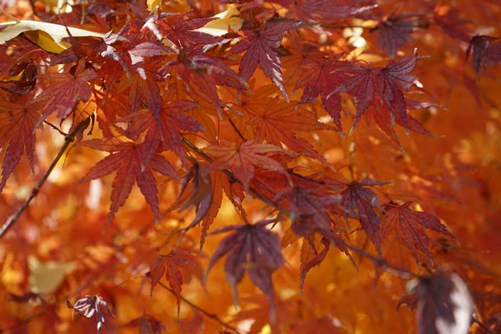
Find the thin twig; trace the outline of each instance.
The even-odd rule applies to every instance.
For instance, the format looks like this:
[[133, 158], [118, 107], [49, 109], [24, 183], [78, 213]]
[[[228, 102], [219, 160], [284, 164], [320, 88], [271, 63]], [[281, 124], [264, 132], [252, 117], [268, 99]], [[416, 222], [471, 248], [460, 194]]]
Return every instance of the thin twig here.
[[[242, 333], [241, 331], [225, 322], [218, 317], [217, 314], [212, 313], [193, 303], [181, 295], [182, 296], [179, 296], [181, 300], [206, 316], [212, 319], [220, 324], [224, 327], [235, 332], [236, 333]], [[173, 290], [161, 282], [158, 282], [159, 285], [168, 291], [172, 294], [177, 297], [177, 295], [174, 290]]]
[[79, 134], [85, 129], [88, 124], [88, 119], [80, 123], [72, 132], [65, 137], [65, 142], [54, 159], [49, 167], [45, 173], [32, 190], [29, 196], [21, 206], [14, 214], [10, 216], [0, 229], [0, 238], [17, 222], [19, 218], [29, 205], [32, 200], [37, 196], [40, 190], [46, 181], [61, 158], [64, 154], [66, 150], [76, 137]]
[[471, 318], [473, 318], [473, 322], [475, 323], [481, 328], [488, 334], [494, 334], [488, 327], [476, 318], [475, 315]]
[[[370, 254], [364, 250], [343, 241], [343, 246], [360, 255], [370, 260], [376, 265], [384, 267], [389, 272], [397, 276], [405, 279], [416, 278], [420, 277], [420, 276], [402, 268], [388, 263], [384, 258]], [[282, 213], [292, 218], [294, 217], [293, 213], [261, 193], [257, 190], [249, 186], [249, 192], [254, 196], [260, 199], [268, 205], [273, 207]], [[183, 137], [183, 140], [187, 146], [191, 149], [198, 155], [208, 162], [212, 162], [212, 159], [187, 139]], [[224, 173], [228, 178], [231, 183], [242, 183], [237, 179], [236, 179], [232, 172], [227, 170], [223, 170]]]

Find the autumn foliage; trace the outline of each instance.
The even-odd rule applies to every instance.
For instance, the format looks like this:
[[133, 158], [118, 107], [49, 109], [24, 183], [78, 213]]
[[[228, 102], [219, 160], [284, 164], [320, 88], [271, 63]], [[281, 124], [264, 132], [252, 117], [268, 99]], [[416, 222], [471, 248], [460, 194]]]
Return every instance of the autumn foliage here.
[[243, 0], [15, 1], [0, 1], [0, 292], [0, 333], [356, 333], [480, 334], [501, 332], [501, 84], [501, 7], [498, 1]]

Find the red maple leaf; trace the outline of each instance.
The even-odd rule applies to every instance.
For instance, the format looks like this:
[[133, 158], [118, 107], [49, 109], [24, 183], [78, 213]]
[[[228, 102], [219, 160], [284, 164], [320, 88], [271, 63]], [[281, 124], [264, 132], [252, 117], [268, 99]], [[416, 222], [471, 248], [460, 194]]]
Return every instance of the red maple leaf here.
[[246, 188], [254, 176], [255, 167], [281, 172], [288, 176], [286, 167], [279, 162], [269, 157], [264, 156], [261, 154], [274, 153], [287, 153], [282, 148], [269, 144], [260, 144], [250, 140], [235, 146], [229, 143], [220, 145], [212, 145], [204, 148], [203, 151], [216, 159], [211, 164], [212, 168], [221, 170], [228, 169], [232, 171], [237, 179], [243, 183]]
[[388, 185], [388, 182], [373, 180], [354, 181], [350, 183], [346, 183], [332, 179], [324, 179], [325, 183], [334, 190], [339, 191], [342, 197], [341, 204], [342, 214], [358, 220], [366, 233], [375, 245], [377, 250], [380, 252], [381, 248], [381, 228], [379, 218], [373, 207], [379, 206], [379, 201], [377, 195], [370, 189], [365, 187], [372, 186]]
[[132, 137], [136, 137], [143, 132], [147, 132], [145, 137], [144, 146], [144, 163], [147, 163], [151, 155], [155, 153], [159, 147], [165, 150], [169, 149], [175, 152], [182, 160], [185, 164], [186, 157], [184, 145], [180, 131], [198, 132], [203, 130], [201, 126], [196, 120], [189, 116], [181, 113], [197, 107], [196, 103], [189, 101], [177, 101], [171, 102], [165, 99], [160, 112], [157, 118], [149, 109], [143, 109], [129, 115], [118, 120], [120, 122], [130, 122], [126, 133]]
[[149, 25], [155, 24], [157, 27], [159, 32], [167, 38], [179, 48], [186, 47], [193, 45], [199, 45], [214, 44], [220, 41], [220, 37], [210, 35], [196, 30], [203, 27], [215, 18], [211, 17], [205, 18], [190, 18], [188, 14], [185, 14], [178, 19], [174, 25], [172, 25], [161, 15], [157, 18], [152, 18], [145, 23], [145, 27], [151, 29]]
[[407, 112], [407, 105], [402, 91], [408, 91], [416, 79], [416, 77], [408, 74], [414, 70], [417, 59], [422, 58], [414, 54], [413, 56], [405, 57], [397, 61], [392, 61], [385, 67], [369, 68], [355, 65], [350, 67], [346, 73], [351, 73], [351, 76], [342, 83], [340, 87], [331, 94], [337, 93], [340, 91], [344, 91], [355, 97], [357, 110], [352, 130], [353, 130], [360, 119], [370, 105], [378, 106], [377, 102], [387, 108], [394, 117], [398, 118], [402, 121], [404, 128], [408, 129]]
[[36, 136], [34, 131], [36, 128], [40, 115], [36, 110], [38, 109], [35, 104], [24, 105], [10, 102], [2, 101], [0, 104], [0, 145], [5, 151], [5, 157], [2, 166], [2, 178], [0, 182], [0, 191], [2, 190], [11, 174], [20, 161], [24, 152], [27, 157], [33, 172], [35, 156], [34, 157]]
[[100, 161], [79, 181], [84, 182], [103, 177], [113, 172], [117, 172], [112, 185], [111, 204], [110, 211], [107, 218], [107, 225], [111, 222], [115, 214], [118, 210], [125, 202], [130, 193], [135, 182], [137, 182], [141, 192], [151, 207], [156, 219], [159, 217], [156, 180], [152, 172], [153, 170], [178, 180], [178, 176], [175, 170], [165, 158], [155, 153], [149, 159], [147, 164], [143, 164], [144, 158], [144, 144], [137, 145], [132, 142], [121, 141], [117, 139], [105, 140], [94, 139], [80, 143], [82, 145], [103, 151], [112, 153]]
[[343, 18], [352, 17], [363, 13], [377, 7], [377, 5], [370, 5], [362, 6], [356, 1], [347, 0], [342, 1], [336, 0], [274, 0], [273, 2], [278, 3], [283, 6], [295, 10], [298, 18], [304, 21], [315, 21], [320, 19], [327, 20], [331, 19], [336, 20]]
[[229, 54], [237, 54], [246, 51], [241, 61], [239, 69], [239, 73], [244, 80], [249, 80], [259, 64], [266, 77], [270, 78], [277, 86], [288, 101], [287, 94], [283, 85], [282, 72], [280, 59], [277, 50], [280, 46], [283, 37], [286, 32], [292, 29], [297, 29], [303, 24], [297, 21], [283, 20], [277, 20], [275, 21], [268, 21], [262, 25], [257, 32], [246, 31], [246, 38], [240, 41], [230, 49]]
[[397, 14], [393, 12], [385, 19], [380, 21], [374, 29], [377, 33], [377, 45], [387, 54], [389, 58], [394, 58], [399, 48], [411, 40], [410, 34], [417, 28], [426, 26], [426, 24], [421, 17], [424, 15], [417, 13], [411, 13]]
[[220, 258], [229, 253], [225, 263], [225, 271], [228, 281], [232, 287], [235, 303], [238, 303], [237, 285], [242, 279], [246, 268], [252, 281], [272, 302], [274, 298], [274, 295], [271, 276], [272, 272], [284, 264], [284, 260], [282, 256], [280, 242], [278, 236], [266, 228], [267, 225], [274, 222], [274, 220], [268, 221], [261, 221], [253, 225], [248, 224], [240, 225], [227, 226], [210, 233], [212, 235], [227, 232], [233, 232], [220, 242], [211, 259], [207, 270], [206, 277], [208, 276], [212, 267]]
[[306, 61], [302, 64], [301, 72], [295, 87], [295, 89], [304, 87], [303, 94], [301, 98], [301, 103], [311, 103], [320, 95], [324, 107], [333, 120], [337, 127], [337, 131], [342, 132], [341, 118], [341, 98], [339, 94], [330, 94], [333, 89], [337, 89], [347, 78], [343, 71], [343, 67], [349, 67], [350, 63], [337, 61], [341, 57], [341, 53], [329, 59], [313, 59]]
[[440, 220], [428, 213], [415, 211], [410, 208], [410, 202], [407, 202], [400, 206], [396, 206], [390, 203], [387, 207], [388, 209], [384, 216], [384, 220], [385, 224], [382, 233], [384, 239], [392, 230], [412, 253], [416, 260], [418, 259], [417, 255], [418, 251], [424, 252], [433, 265], [433, 260], [430, 248], [429, 240], [424, 229], [428, 229], [445, 234], [455, 239], [455, 238], [440, 221]]
[[471, 40], [466, 53], [466, 57], [469, 58], [471, 52], [472, 54], [472, 62], [475, 69], [478, 77], [482, 68], [486, 65], [494, 66], [501, 63], [501, 43], [493, 43], [500, 38], [481, 35], [475, 35]]
[[81, 60], [69, 73], [50, 73], [44, 77], [51, 84], [36, 97], [36, 101], [46, 103], [44, 112], [36, 125], [37, 128], [52, 112], [58, 111], [58, 117], [65, 118], [72, 112], [78, 101], [87, 101], [91, 96], [91, 88], [88, 82], [97, 78], [95, 71], [91, 68], [85, 68], [85, 61]]
[[328, 163], [315, 149], [307, 140], [297, 137], [294, 131], [312, 131], [326, 128], [323, 124], [319, 123], [314, 114], [307, 110], [296, 105], [282, 101], [277, 97], [268, 102], [263, 108], [252, 104], [247, 107], [241, 107], [248, 115], [254, 116], [246, 123], [255, 126], [255, 141], [260, 142], [267, 141], [265, 142], [281, 147], [283, 143], [290, 149], [302, 154], [308, 155], [328, 165]]
[[152, 294], [155, 286], [164, 275], [176, 297], [179, 314], [180, 309], [182, 286], [184, 282], [188, 282], [190, 278], [190, 273], [185, 273], [183, 278], [183, 271], [189, 268], [201, 281], [203, 273], [201, 265], [199, 261], [199, 254], [191, 250], [179, 248], [172, 251], [169, 254], [161, 256], [155, 260], [148, 275], [151, 279], [151, 286], [150, 295]]

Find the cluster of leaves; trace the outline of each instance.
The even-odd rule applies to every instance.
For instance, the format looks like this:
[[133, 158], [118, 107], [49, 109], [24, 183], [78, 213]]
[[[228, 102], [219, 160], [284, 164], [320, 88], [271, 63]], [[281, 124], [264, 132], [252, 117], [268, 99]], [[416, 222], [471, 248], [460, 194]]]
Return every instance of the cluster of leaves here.
[[[135, 293], [146, 299], [166, 291], [175, 297], [171, 307], [181, 320], [177, 325], [182, 332], [203, 332], [204, 317], [233, 332], [247, 331], [222, 321], [218, 314], [227, 312], [227, 292], [210, 312], [186, 299], [186, 285], [198, 280], [197, 300], [225, 285], [208, 274], [224, 256], [224, 272], [236, 303], [245, 308], [231, 319], [236, 324], [252, 319], [251, 333], [268, 326], [274, 331], [356, 331], [358, 317], [334, 312], [327, 301], [313, 306], [293, 324], [286, 318], [297, 318], [298, 306], [332, 285], [349, 286], [347, 279], [308, 285], [307, 274], [319, 265], [332, 277], [332, 267], [347, 264], [371, 274], [370, 285], [383, 281], [393, 308], [399, 303], [417, 309], [418, 333], [468, 333], [472, 319], [487, 319], [494, 330], [500, 326], [498, 275], [466, 253], [451, 259], [473, 229], [443, 207], [454, 204], [459, 210], [476, 211], [465, 201], [478, 194], [471, 183], [485, 187], [481, 204], [493, 212], [465, 217], [485, 225], [498, 217], [495, 182], [487, 177], [499, 157], [499, 142], [492, 144], [494, 153], [477, 161], [454, 124], [461, 112], [443, 87], [459, 77], [476, 109], [491, 108], [476, 119], [478, 130], [497, 140], [500, 101], [480, 84], [496, 80], [496, 67], [501, 61], [501, 44], [494, 34], [488, 36], [458, 14], [461, 7], [415, 0], [403, 8], [386, 1], [275, 0], [267, 2], [248, 0], [221, 1], [217, 4], [200, 1], [95, 1], [54, 8], [31, 2], [31, 19], [0, 23], [0, 143], [2, 159], [1, 196], [6, 205], [15, 207], [26, 192], [18, 189], [29, 182], [22, 157], [26, 156], [31, 174], [42, 175], [47, 153], [63, 141], [65, 145], [19, 211], [10, 217], [0, 231], [6, 243], [0, 250], [5, 256], [1, 278], [16, 302], [26, 304], [35, 297], [42, 301], [43, 326], [53, 328], [64, 319], [57, 307], [64, 299], [87, 295], [68, 307], [83, 318], [96, 318], [97, 329], [138, 327], [141, 333], [161, 333], [165, 328], [163, 311], [121, 297], [132, 275], [151, 281], [149, 295], [139, 285]], [[58, 264], [58, 283], [42, 289], [36, 277], [56, 275], [49, 265], [30, 266], [13, 251], [21, 248], [47, 260], [77, 261], [76, 266]], [[283, 274], [277, 289], [272, 282], [275, 271], [287, 273], [286, 262], [291, 263], [300, 287], [286, 284], [290, 274]], [[238, 299], [238, 288], [250, 290], [254, 284], [268, 301]], [[51, 174], [70, 141], [76, 140], [67, 162], [58, 170], [60, 182]], [[501, 11], [494, 3], [487, 2], [481, 7], [495, 17], [479, 14], [490, 27]], [[140, 304], [142, 315], [135, 318], [120, 318], [126, 303]], [[413, 293], [404, 297], [401, 281], [415, 277]], [[442, 77], [426, 67], [445, 61], [449, 61]], [[451, 128], [438, 124], [442, 105], [452, 110], [446, 119]], [[40, 234], [52, 241], [37, 250], [32, 239]], [[109, 209], [100, 208], [99, 193], [109, 193]], [[365, 288], [367, 277], [354, 275], [348, 279]], [[31, 323], [13, 318], [12, 329]], [[481, 237], [467, 242], [474, 248], [481, 247]], [[376, 265], [376, 273], [366, 268], [363, 258]], [[190, 306], [194, 317], [188, 320], [183, 302]], [[34, 196], [36, 212], [26, 209]], [[448, 135], [443, 140], [426, 128]], [[210, 257], [204, 278], [203, 258]], [[213, 235], [229, 233], [217, 243]], [[387, 321], [380, 331], [389, 331], [391, 324]], [[287, 290], [296, 291], [293, 298], [287, 297]], [[462, 76], [455, 73], [462, 61]], [[253, 284], [246, 286], [245, 272]], [[478, 320], [479, 330], [488, 328]], [[62, 227], [66, 216], [71, 225]], [[355, 307], [352, 312], [369, 312]]]

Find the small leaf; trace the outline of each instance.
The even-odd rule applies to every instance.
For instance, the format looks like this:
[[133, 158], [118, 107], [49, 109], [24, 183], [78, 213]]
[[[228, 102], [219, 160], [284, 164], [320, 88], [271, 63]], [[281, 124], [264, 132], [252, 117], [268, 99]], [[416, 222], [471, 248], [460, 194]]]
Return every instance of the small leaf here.
[[99, 334], [105, 321], [105, 312], [114, 316], [107, 304], [101, 297], [96, 295], [92, 296], [87, 295], [83, 298], [78, 300], [73, 306], [74, 314], [76, 313], [82, 316], [90, 319], [95, 315], [97, 322], [97, 330]]

